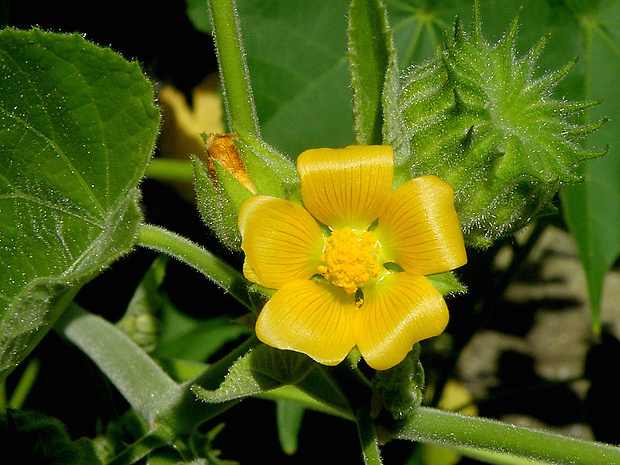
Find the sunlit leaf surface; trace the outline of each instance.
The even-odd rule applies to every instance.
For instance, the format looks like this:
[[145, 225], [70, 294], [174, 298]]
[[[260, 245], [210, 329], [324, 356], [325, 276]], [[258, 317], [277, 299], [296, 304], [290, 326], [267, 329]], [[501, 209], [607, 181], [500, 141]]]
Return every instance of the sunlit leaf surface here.
[[131, 250], [137, 225], [140, 220], [138, 182], [142, 177], [152, 149], [158, 126], [158, 109], [154, 106], [152, 89], [136, 63], [129, 63], [111, 51], [92, 45], [78, 35], [60, 35], [34, 30], [27, 32], [6, 29], [0, 34], [0, 378], [8, 373], [39, 341], [55, 321], [81, 284], [90, 279], [112, 261]]

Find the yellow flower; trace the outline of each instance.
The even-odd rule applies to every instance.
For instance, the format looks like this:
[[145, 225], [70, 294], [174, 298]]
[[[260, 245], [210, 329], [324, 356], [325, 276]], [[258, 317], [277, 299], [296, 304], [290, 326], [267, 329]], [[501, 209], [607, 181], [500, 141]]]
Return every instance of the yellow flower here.
[[393, 191], [393, 152], [390, 146], [355, 146], [342, 149], [318, 149], [305, 151], [298, 157], [297, 166], [301, 181], [301, 196], [304, 207], [288, 200], [262, 195], [251, 196], [241, 207], [239, 223], [245, 255], [244, 274], [248, 279], [265, 287], [277, 290], [261, 311], [256, 324], [256, 334], [261, 341], [273, 347], [301, 352], [326, 365], [338, 365], [356, 345], [368, 364], [378, 370], [388, 369], [402, 361], [416, 342], [440, 334], [448, 323], [448, 311], [443, 297], [424, 276], [451, 270], [466, 263], [466, 255], [459, 220], [454, 208], [453, 191], [449, 185], [435, 176], [425, 176], [408, 181]]

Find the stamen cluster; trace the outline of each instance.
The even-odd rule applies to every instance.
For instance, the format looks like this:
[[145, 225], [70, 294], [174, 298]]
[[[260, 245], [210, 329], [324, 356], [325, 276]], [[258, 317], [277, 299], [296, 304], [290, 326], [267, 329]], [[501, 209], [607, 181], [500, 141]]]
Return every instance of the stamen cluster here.
[[371, 231], [357, 231], [347, 227], [342, 229], [332, 231], [321, 257], [324, 264], [319, 266], [317, 271], [334, 285], [342, 288], [349, 294], [353, 294], [362, 286], [372, 279], [377, 278], [382, 268], [377, 259], [381, 247]]

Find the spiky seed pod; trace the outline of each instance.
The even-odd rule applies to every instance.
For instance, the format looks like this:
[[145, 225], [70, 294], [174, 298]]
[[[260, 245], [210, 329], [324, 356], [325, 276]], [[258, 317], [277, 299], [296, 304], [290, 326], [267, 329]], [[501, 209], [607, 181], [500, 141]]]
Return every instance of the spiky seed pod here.
[[553, 98], [552, 94], [555, 86], [573, 66], [573, 61], [558, 71], [534, 78], [535, 65], [546, 41], [546, 36], [524, 56], [518, 57], [515, 52], [518, 14], [503, 38], [493, 46], [487, 43], [482, 36], [479, 8], [476, 3], [471, 34], [464, 32], [459, 21], [455, 23], [453, 37], [446, 36], [444, 49], [432, 61], [409, 70], [404, 79], [400, 105], [410, 141], [412, 175], [434, 174], [450, 183], [455, 191], [455, 203], [468, 241], [471, 245], [485, 247], [497, 239], [515, 231], [551, 207], [551, 201], [561, 183], [573, 183], [581, 180], [575, 168], [581, 162], [605, 153], [585, 151], [581, 148], [580, 141], [603, 124], [603, 120], [587, 125], [577, 124], [575, 116], [598, 101], [569, 102]]

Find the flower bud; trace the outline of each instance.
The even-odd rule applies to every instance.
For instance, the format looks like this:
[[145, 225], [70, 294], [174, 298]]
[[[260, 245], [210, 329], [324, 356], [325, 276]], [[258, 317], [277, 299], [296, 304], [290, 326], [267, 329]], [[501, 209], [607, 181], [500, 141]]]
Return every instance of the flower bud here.
[[422, 402], [425, 382], [425, 377], [423, 368], [419, 358], [420, 354], [420, 345], [416, 344], [413, 349], [401, 363], [387, 370], [381, 371], [377, 371], [373, 380], [374, 386], [374, 392], [373, 403], [379, 403], [396, 421], [407, 417]]
[[217, 163], [230, 174], [249, 191], [253, 194], [258, 193], [247, 171], [243, 162], [239, 156], [239, 152], [234, 142], [238, 135], [236, 134], [210, 134], [205, 136], [206, 149], [208, 154], [207, 161], [211, 178], [216, 182], [218, 178], [217, 171], [214, 163]]
[[237, 224], [240, 207], [246, 199], [255, 194], [266, 194], [284, 198], [295, 199], [299, 197], [298, 179], [293, 163], [288, 160], [262, 141], [247, 134], [240, 135], [234, 134], [212, 134], [204, 136], [208, 155], [206, 163], [195, 157], [193, 158], [194, 172], [194, 179], [198, 208], [204, 221], [224, 245], [233, 250], [240, 250], [241, 237]]
[[204, 222], [225, 246], [233, 250], [239, 249], [241, 237], [236, 224], [240, 206], [247, 198], [257, 192], [242, 161], [239, 157], [239, 153], [233, 139], [237, 136], [233, 134], [216, 135], [212, 134], [205, 137], [208, 156], [206, 163], [193, 156], [194, 178], [197, 206]]

